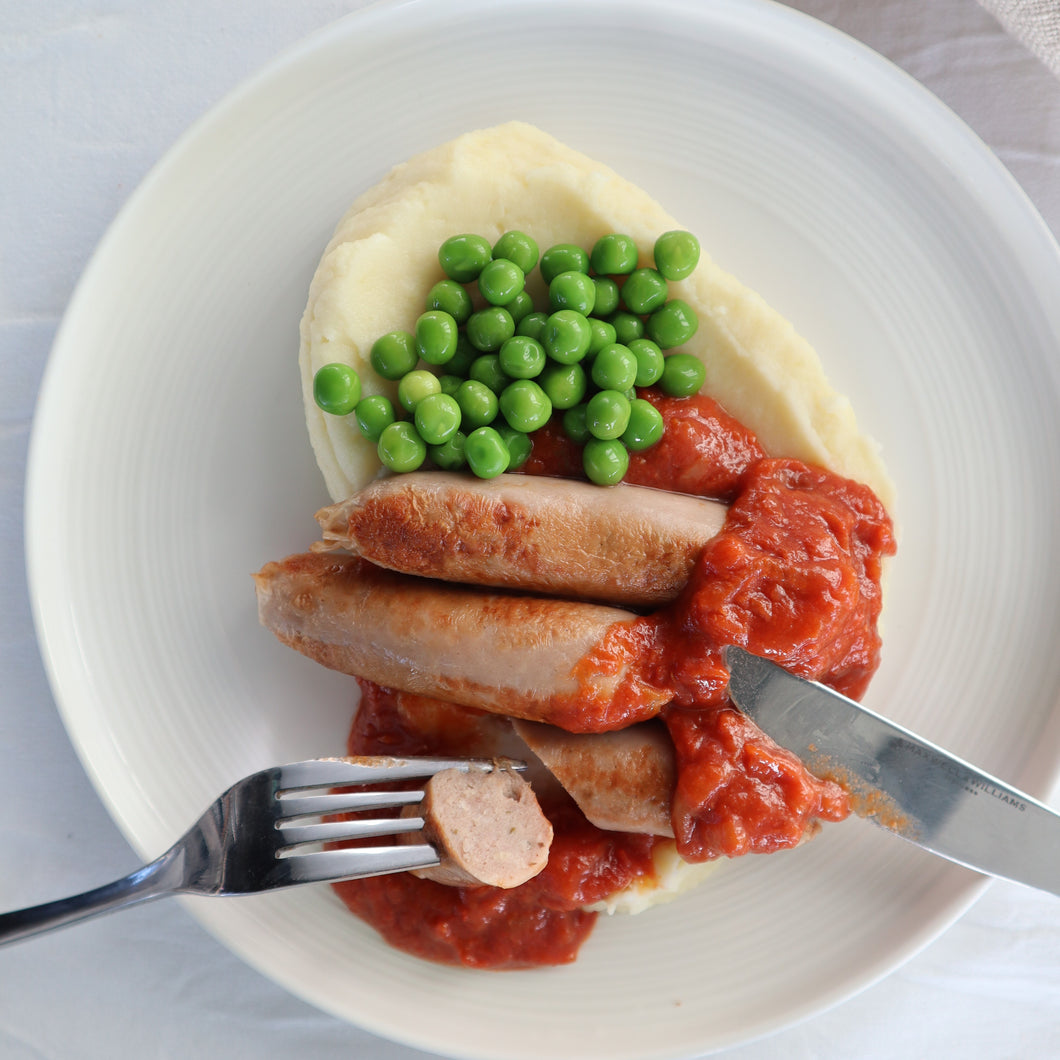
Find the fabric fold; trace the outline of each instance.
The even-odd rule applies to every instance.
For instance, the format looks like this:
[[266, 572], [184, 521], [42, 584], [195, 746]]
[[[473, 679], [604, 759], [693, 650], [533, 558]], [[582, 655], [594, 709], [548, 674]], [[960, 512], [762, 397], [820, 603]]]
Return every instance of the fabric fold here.
[[979, 0], [982, 6], [997, 18], [1003, 27], [1048, 66], [1055, 75], [1060, 76], [1060, 2], [1056, 0]]

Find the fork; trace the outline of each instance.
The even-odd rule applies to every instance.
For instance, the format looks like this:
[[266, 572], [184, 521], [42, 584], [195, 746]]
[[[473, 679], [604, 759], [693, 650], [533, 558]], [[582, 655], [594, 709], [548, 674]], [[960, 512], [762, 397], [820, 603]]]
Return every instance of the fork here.
[[[119, 880], [74, 896], [0, 915], [0, 946], [134, 904], [173, 894], [244, 895], [305, 883], [340, 881], [433, 866], [441, 862], [436, 849], [428, 843], [307, 851], [307, 845], [412, 833], [423, 829], [424, 819], [416, 816], [309, 822], [312, 817], [414, 805], [423, 800], [424, 791], [358, 791], [310, 795], [311, 790], [427, 778], [442, 770], [491, 771], [498, 763], [473, 759], [364, 757], [347, 759], [314, 759], [266, 769], [240, 780], [221, 795], [186, 834], [157, 859]], [[524, 764], [504, 761], [506, 768], [522, 769]]]

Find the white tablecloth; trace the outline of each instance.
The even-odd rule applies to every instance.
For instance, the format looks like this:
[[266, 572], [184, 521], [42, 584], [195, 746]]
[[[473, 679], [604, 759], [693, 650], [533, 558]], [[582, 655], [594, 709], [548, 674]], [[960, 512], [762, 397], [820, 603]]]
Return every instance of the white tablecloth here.
[[[360, 0], [0, 0], [0, 707], [0, 865], [0, 907], [14, 907], [94, 886], [136, 866], [136, 859], [95, 796], [60, 723], [36, 649], [24, 570], [22, 521], [25, 460], [36, 393], [57, 323], [92, 250], [132, 190], [187, 126], [260, 65], [309, 32], [363, 5]], [[0, 951], [0, 1058], [232, 1057], [347, 1057], [404, 1060], [423, 1055], [334, 1020], [299, 1002], [240, 963], [173, 902], [152, 904]], [[936, 1056], [981, 1060], [1060, 1056], [1060, 905], [1055, 898], [996, 882], [958, 924], [903, 968], [843, 1006], [771, 1038], [726, 1053], [734, 1060], [780, 1057], [836, 1060]], [[1060, 234], [1060, 82], [972, 0], [797, 0], [791, 5], [831, 23], [887, 56], [930, 88], [975, 130], [1008, 166], [1053, 230]]]

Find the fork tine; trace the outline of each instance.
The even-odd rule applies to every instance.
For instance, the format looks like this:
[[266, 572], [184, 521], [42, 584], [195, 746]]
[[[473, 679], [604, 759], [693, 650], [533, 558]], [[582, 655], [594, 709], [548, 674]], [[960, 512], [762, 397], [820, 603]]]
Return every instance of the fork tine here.
[[293, 855], [282, 859], [289, 872], [291, 881], [301, 883], [334, 881], [373, 876], [412, 869], [430, 867], [441, 863], [437, 852], [429, 845], [367, 847], [359, 849], [322, 851]]
[[283, 820], [304, 816], [311, 816], [413, 805], [423, 800], [424, 792], [420, 790], [403, 792], [387, 791], [357, 791], [338, 794], [282, 797], [278, 804]]
[[[455, 769], [466, 772], [474, 770], [490, 771], [496, 767], [494, 761], [482, 759], [434, 758], [365, 757], [349, 759], [314, 759], [278, 767], [278, 787], [281, 792], [314, 787], [328, 787], [427, 777], [444, 770]], [[525, 768], [525, 764], [513, 762], [508, 765], [514, 769]]]
[[314, 824], [288, 825], [278, 821], [277, 825], [287, 846], [321, 842], [332, 842], [388, 835], [404, 834], [421, 830], [425, 824], [422, 817], [395, 817], [380, 819], [326, 822]]

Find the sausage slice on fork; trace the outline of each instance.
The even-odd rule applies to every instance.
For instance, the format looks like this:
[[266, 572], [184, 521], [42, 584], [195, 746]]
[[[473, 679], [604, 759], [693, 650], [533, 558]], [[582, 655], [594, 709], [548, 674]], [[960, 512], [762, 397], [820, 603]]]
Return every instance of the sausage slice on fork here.
[[424, 800], [418, 805], [405, 808], [403, 815], [424, 817], [424, 835], [437, 850], [442, 863], [432, 868], [413, 870], [415, 875], [451, 886], [488, 885], [503, 888], [514, 888], [539, 874], [546, 866], [553, 833], [552, 826], [541, 810], [531, 786], [515, 771], [499, 767], [490, 772], [443, 771], [431, 777], [424, 786]]

